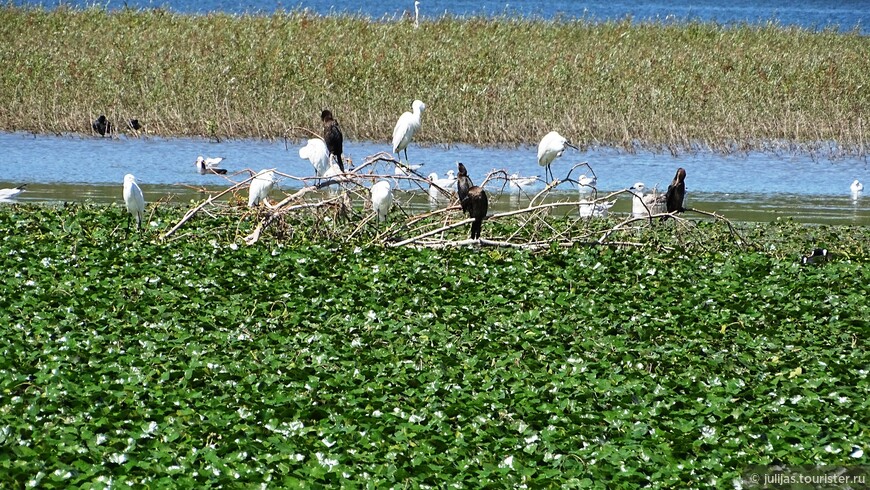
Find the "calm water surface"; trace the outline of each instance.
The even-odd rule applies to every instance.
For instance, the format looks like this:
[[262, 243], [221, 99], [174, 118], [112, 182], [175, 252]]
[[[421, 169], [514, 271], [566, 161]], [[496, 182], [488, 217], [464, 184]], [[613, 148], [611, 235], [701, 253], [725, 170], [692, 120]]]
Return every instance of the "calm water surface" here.
[[[124, 174], [133, 173], [140, 182], [149, 202], [168, 197], [183, 201], [200, 198], [199, 188], [220, 189], [248, 177], [243, 173], [232, 177], [232, 173], [270, 168], [302, 178], [314, 174], [309, 162], [298, 157], [299, 141], [232, 140], [220, 142], [191, 138], [52, 136], [0, 132], [0, 188], [26, 183], [30, 185], [19, 201], [71, 201], [118, 202]], [[866, 159], [813, 159], [806, 155], [753, 153], [727, 156], [708, 153], [695, 153], [676, 156], [647, 152], [629, 153], [608, 149], [594, 149], [582, 152], [570, 150], [552, 166], [557, 176], [565, 176], [572, 165], [587, 161], [598, 178], [599, 192], [619, 191], [641, 181], [649, 188], [665, 189], [679, 166], [686, 169], [690, 205], [740, 220], [765, 221], [783, 215], [809, 222], [870, 225], [870, 195], [853, 200], [848, 189], [854, 178], [870, 184], [870, 168]], [[466, 145], [424, 147], [412, 144], [408, 152], [412, 163], [422, 163], [421, 174], [443, 174], [461, 161], [466, 164], [473, 180], [480, 184], [488, 173], [497, 170], [528, 176], [543, 175], [543, 169], [536, 164], [536, 147], [483, 148]], [[368, 156], [389, 150], [389, 143], [348, 141], [344, 151], [358, 164]], [[214, 175], [199, 175], [193, 166], [197, 156], [223, 156], [230, 180]], [[496, 207], [508, 208], [528, 204], [526, 199], [505, 193]], [[407, 200], [425, 207], [426, 194], [419, 191], [404, 193]], [[630, 211], [630, 198], [621, 196], [612, 211]], [[302, 186], [289, 178], [281, 183], [281, 191], [289, 192]], [[555, 198], [575, 199], [577, 193], [568, 185]], [[505, 182], [494, 180], [488, 188], [496, 195]], [[391, 175], [393, 166], [381, 165], [376, 172]], [[574, 177], [588, 170], [581, 168], [574, 172]], [[544, 187], [541, 183], [530, 191]]]
[[[420, 14], [422, 19], [439, 17], [448, 14], [458, 16], [501, 16], [546, 18], [582, 18], [597, 21], [631, 18], [637, 21], [650, 20], [682, 21], [689, 20], [713, 21], [724, 24], [774, 22], [814, 29], [834, 27], [844, 30], [858, 29], [866, 35], [870, 26], [870, 6], [866, 0], [836, 1], [808, 0], [797, 2], [786, 0], [733, 0], [725, 3], [717, 0], [625, 1], [523, 0], [498, 1], [482, 0], [421, 0]], [[350, 2], [336, 2], [332, 0], [303, 0], [297, 1], [251, 0], [239, 1], [217, 0], [125, 0], [121, 1], [65, 0], [12, 0], [13, 4], [53, 7], [63, 4], [80, 8], [95, 5], [111, 9], [129, 8], [146, 9], [161, 7], [181, 13], [201, 14], [210, 12], [249, 13], [272, 13], [279, 10], [305, 9], [323, 15], [340, 13], [358, 15], [379, 19], [413, 15], [414, 0], [357, 0]]]

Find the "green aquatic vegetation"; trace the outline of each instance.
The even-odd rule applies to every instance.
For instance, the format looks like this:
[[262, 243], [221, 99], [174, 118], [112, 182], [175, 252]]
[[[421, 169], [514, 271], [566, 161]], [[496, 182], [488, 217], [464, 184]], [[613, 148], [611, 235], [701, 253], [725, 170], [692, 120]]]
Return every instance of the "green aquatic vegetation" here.
[[[578, 144], [679, 151], [702, 148], [728, 152], [756, 149], [803, 149], [864, 154], [869, 130], [864, 117], [870, 110], [867, 82], [869, 38], [855, 32], [811, 31], [779, 26], [610, 22], [459, 18], [425, 19], [417, 30], [411, 22], [336, 16], [322, 17], [303, 12], [281, 12], [270, 15], [178, 15], [161, 9], [106, 11], [99, 8], [44, 10], [0, 5], [0, 108], [0, 129], [48, 133], [91, 133], [90, 122], [103, 112], [122, 129], [125, 121], [135, 117], [144, 123], [147, 134], [170, 136], [247, 137], [308, 137], [294, 128], [319, 128], [319, 113], [327, 106], [335, 113], [348, 139], [386, 141], [399, 115], [417, 98], [428, 104], [416, 142], [488, 144], [536, 144], [545, 133], [555, 128]], [[39, 43], [32, 42], [32, 32], [43, 33]]]
[[[748, 466], [762, 464], [866, 464], [866, 456], [851, 458], [853, 445], [868, 450], [868, 283], [866, 228], [808, 227], [784, 221], [741, 228], [749, 246], [739, 247], [714, 225], [697, 227], [695, 240], [669, 239], [665, 227], [638, 229], [632, 241], [651, 240], [668, 247], [572, 246], [535, 253], [504, 248], [418, 249], [349, 243], [263, 239], [254, 246], [241, 245], [238, 216], [200, 216], [176, 239], [161, 242], [159, 233], [180, 219], [184, 209], [162, 207], [142, 234], [123, 234], [124, 210], [118, 206], [14, 206], [0, 207], [0, 261], [5, 272], [0, 297], [0, 481], [44, 487], [181, 486], [423, 485], [572, 486], [601, 489], [615, 486], [726, 487]], [[820, 240], [834, 252], [831, 263], [801, 268], [794, 252]], [[490, 222], [496, 233], [512, 233], [516, 224]], [[555, 230], [565, 226], [565, 218], [553, 217]]]

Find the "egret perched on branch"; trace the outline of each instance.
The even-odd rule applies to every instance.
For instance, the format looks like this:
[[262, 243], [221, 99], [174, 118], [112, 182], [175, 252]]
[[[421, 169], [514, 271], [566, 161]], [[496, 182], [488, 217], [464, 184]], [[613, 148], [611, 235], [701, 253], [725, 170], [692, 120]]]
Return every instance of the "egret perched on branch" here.
[[376, 213], [380, 222], [386, 221], [389, 212], [393, 202], [393, 196], [390, 182], [386, 180], [380, 180], [371, 187], [371, 198], [372, 208]]
[[265, 202], [266, 199], [274, 186], [276, 178], [273, 170], [263, 170], [257, 174], [251, 182], [249, 189], [248, 207], [258, 206], [261, 202]]
[[552, 131], [543, 137], [538, 146], [537, 157], [539, 165], [545, 167], [551, 182], [553, 179], [553, 175], [550, 166], [555, 159], [561, 156], [567, 147], [578, 149], [556, 131]]
[[[144, 196], [140, 188], [136, 182], [134, 175], [130, 174], [126, 174], [124, 178], [123, 191], [123, 197], [127, 210], [131, 216], [135, 217], [137, 230], [139, 230], [144, 216], [145, 204]], [[128, 229], [129, 227], [129, 217], [128, 219]]]
[[24, 191], [27, 184], [23, 184], [19, 186], [14, 188], [8, 188], [0, 189], [0, 202], [10, 200], [15, 198]]
[[105, 115], [101, 114], [92, 124], [93, 130], [102, 136], [104, 136], [108, 133], [111, 133], [113, 129], [111, 122], [107, 119]]
[[406, 112], [401, 115], [397, 122], [393, 132], [392, 142], [393, 152], [398, 154], [404, 150], [405, 160], [408, 161], [407, 151], [407, 147], [415, 134], [421, 128], [421, 116], [426, 106], [421, 100], [415, 100], [412, 105], [413, 112]]
[[682, 168], [679, 167], [671, 184], [670, 184], [666, 193], [666, 208], [668, 213], [676, 212], [681, 213], [685, 211], [685, 209], [683, 205], [685, 196], [685, 185], [686, 171]]
[[468, 213], [474, 220], [471, 226], [470, 239], [479, 239], [481, 234], [482, 222], [486, 216], [488, 209], [488, 198], [486, 193], [483, 188], [474, 185], [468, 175], [466, 167], [462, 163], [458, 163], [457, 191], [460, 204], [464, 213]]
[[222, 157], [205, 158], [199, 155], [195, 163], [197, 170], [200, 174], [204, 174], [209, 173], [222, 175], [227, 173], [227, 169], [216, 168], [224, 158]]
[[299, 154], [300, 158], [309, 160], [315, 171], [315, 176], [320, 177], [324, 177], [330, 166], [330, 155], [326, 144], [321, 138], [313, 138], [307, 140], [306, 146], [299, 149]]
[[343, 136], [339, 124], [333, 117], [331, 111], [327, 110], [323, 110], [321, 114], [321, 118], [323, 125], [322, 137], [329, 152], [330, 158], [334, 157], [337, 164], [342, 172], [345, 171], [342, 159], [343, 149]]

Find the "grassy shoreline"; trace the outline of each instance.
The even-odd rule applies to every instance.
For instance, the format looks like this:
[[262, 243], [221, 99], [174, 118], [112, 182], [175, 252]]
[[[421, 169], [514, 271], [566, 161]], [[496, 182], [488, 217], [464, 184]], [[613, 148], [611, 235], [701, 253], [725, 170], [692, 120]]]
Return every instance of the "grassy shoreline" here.
[[388, 140], [396, 119], [416, 97], [428, 103], [419, 140], [438, 143], [461, 142], [490, 145], [535, 144], [548, 130], [557, 129], [579, 144], [677, 151], [696, 148], [725, 152], [750, 149], [793, 148], [864, 155], [870, 130], [866, 115], [870, 113], [870, 38], [855, 33], [815, 32], [769, 25], [728, 27], [709, 24], [547, 22], [536, 20], [442, 18], [414, 29], [409, 21], [383, 22], [351, 17], [318, 17], [301, 12], [258, 16], [207, 15], [188, 16], [161, 11], [45, 10], [1, 6], [0, 13], [0, 129], [43, 133], [90, 132], [90, 121], [102, 112], [117, 122], [136, 117], [155, 135], [276, 138], [298, 127], [317, 128], [320, 109], [330, 106], [350, 139]]

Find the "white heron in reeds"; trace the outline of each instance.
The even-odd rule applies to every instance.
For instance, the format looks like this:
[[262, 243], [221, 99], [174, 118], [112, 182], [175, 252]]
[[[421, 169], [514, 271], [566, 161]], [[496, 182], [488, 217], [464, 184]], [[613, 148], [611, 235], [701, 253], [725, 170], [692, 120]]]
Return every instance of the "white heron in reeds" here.
[[543, 137], [538, 146], [537, 159], [540, 166], [545, 167], [550, 181], [554, 180], [551, 168], [550, 167], [552, 163], [556, 158], [561, 157], [567, 147], [578, 149], [564, 137], [555, 131], [551, 131]]
[[195, 164], [200, 175], [209, 173], [222, 175], [227, 173], [227, 169], [216, 168], [224, 159], [223, 157], [204, 157], [200, 155], [197, 158]]
[[852, 199], [857, 200], [860, 196], [864, 189], [864, 185], [857, 179], [855, 179], [850, 186], [850, 190]]
[[632, 215], [635, 217], [648, 217], [655, 214], [665, 213], [667, 209], [666, 202], [666, 195], [654, 192], [651, 194], [645, 194], [645, 185], [641, 182], [637, 182], [628, 190], [633, 194], [632, 205]]
[[538, 180], [538, 176], [532, 177], [520, 177], [517, 173], [513, 173], [507, 179], [509, 186], [511, 190], [518, 193], [523, 192], [529, 187], [533, 186]]
[[265, 203], [266, 199], [276, 183], [276, 177], [274, 171], [270, 170], [262, 170], [252, 180], [249, 187], [249, 191], [248, 206], [251, 207], [259, 206], [261, 202]]
[[[138, 185], [133, 174], [126, 174], [124, 178], [123, 191], [123, 197], [127, 211], [133, 217], [135, 217], [137, 230], [139, 230], [144, 217], [145, 203], [143, 192]], [[129, 227], [129, 217], [128, 219], [128, 229]]]
[[23, 184], [19, 186], [14, 188], [8, 188], [0, 189], [0, 202], [7, 201], [14, 199], [24, 191], [27, 184]]
[[421, 118], [422, 112], [426, 109], [426, 105], [420, 100], [414, 100], [412, 104], [412, 112], [405, 112], [401, 115], [396, 124], [393, 132], [392, 143], [393, 153], [398, 154], [403, 151], [405, 155], [405, 161], [408, 161], [407, 151], [407, 147], [412, 140], [414, 135], [421, 128]]
[[[307, 139], [307, 145], [299, 149], [299, 154], [300, 158], [309, 160], [314, 169], [316, 177], [324, 177], [330, 166], [330, 154], [325, 142], [319, 138]], [[336, 169], [341, 170], [336, 164]]]
[[371, 203], [373, 209], [377, 215], [379, 222], [385, 222], [393, 203], [393, 195], [390, 182], [386, 180], [380, 180], [372, 186], [370, 190], [371, 194]]

